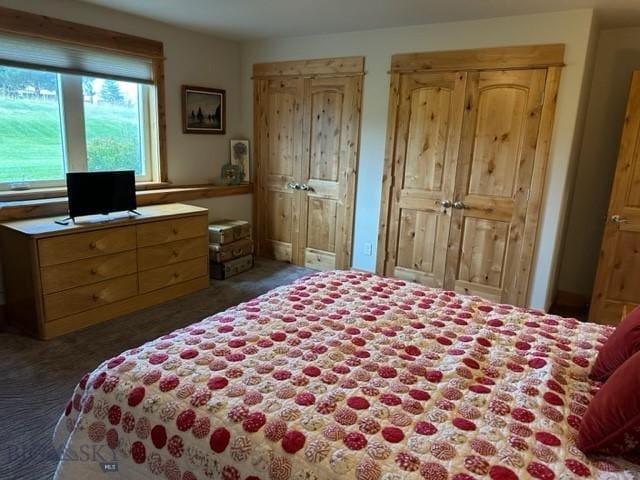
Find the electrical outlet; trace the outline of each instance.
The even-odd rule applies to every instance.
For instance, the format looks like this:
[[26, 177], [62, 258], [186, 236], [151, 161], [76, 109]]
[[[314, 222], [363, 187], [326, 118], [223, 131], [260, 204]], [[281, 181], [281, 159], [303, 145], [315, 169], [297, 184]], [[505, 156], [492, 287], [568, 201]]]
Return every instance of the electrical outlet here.
[[364, 245], [363, 251], [364, 255], [371, 256], [372, 254], [372, 243], [370, 242], [365, 242]]

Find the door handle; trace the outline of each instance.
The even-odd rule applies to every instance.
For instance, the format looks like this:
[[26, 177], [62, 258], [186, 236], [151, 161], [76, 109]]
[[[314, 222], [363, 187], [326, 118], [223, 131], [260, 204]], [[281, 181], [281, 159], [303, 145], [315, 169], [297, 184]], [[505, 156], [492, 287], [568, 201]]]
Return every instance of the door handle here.
[[301, 188], [300, 184], [296, 182], [289, 182], [287, 185], [287, 186], [289, 189], [300, 190]]
[[312, 188], [306, 184], [301, 184], [300, 187], [300, 189], [304, 191], [308, 191], [312, 190]]
[[462, 210], [468, 208], [462, 201], [457, 201], [452, 204], [453, 208]]
[[624, 217], [620, 215], [615, 214], [610, 217], [610, 221], [617, 224], [628, 223], [628, 220]]
[[452, 206], [452, 202], [448, 200], [436, 200], [435, 204], [440, 206], [445, 210], [451, 207]]

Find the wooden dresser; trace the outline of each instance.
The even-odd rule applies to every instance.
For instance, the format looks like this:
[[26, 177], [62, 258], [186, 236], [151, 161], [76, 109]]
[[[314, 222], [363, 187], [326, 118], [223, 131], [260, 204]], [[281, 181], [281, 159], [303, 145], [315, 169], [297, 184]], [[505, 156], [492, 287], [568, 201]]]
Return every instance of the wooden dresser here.
[[75, 224], [63, 226], [53, 222], [60, 217], [32, 219], [5, 223], [0, 226], [0, 252], [2, 256], [5, 287], [7, 295], [7, 321], [23, 331], [41, 339], [50, 338], [208, 287], [208, 209], [182, 204], [168, 204], [140, 207], [141, 216], [133, 216], [127, 213], [111, 214], [106, 222], [103, 216], [87, 217]]

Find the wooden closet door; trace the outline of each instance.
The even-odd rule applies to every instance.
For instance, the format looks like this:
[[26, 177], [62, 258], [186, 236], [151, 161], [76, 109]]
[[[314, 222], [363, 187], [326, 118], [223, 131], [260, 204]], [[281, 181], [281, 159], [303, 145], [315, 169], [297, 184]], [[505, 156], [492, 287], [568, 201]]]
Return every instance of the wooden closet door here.
[[[474, 294], [495, 301], [520, 305], [525, 304], [532, 252], [535, 241], [535, 228], [526, 227], [528, 222], [537, 221], [538, 210], [528, 206], [529, 198], [539, 198], [540, 191], [531, 192], [535, 163], [544, 163], [543, 155], [537, 155], [539, 130], [545, 89], [546, 69], [473, 72], [469, 74], [459, 167], [456, 184], [454, 206], [445, 287], [467, 294]], [[542, 184], [533, 187], [541, 191]]]
[[319, 78], [307, 79], [305, 84], [304, 147], [301, 182], [308, 189], [302, 190], [300, 222], [300, 264], [319, 270], [350, 267], [356, 167], [360, 119], [360, 105], [362, 76], [355, 77]]
[[291, 187], [301, 178], [303, 125], [303, 103], [304, 83], [301, 78], [294, 79], [271, 79], [259, 80], [255, 82], [257, 104], [254, 120], [258, 124], [256, 139], [257, 149], [256, 164], [259, 177], [257, 211], [257, 254], [283, 261], [298, 263], [299, 241], [298, 215], [300, 210], [301, 192]]
[[640, 137], [640, 72], [636, 71], [633, 75], [629, 96], [611, 197], [608, 212], [608, 220], [605, 226], [589, 315], [590, 320], [598, 323], [617, 324], [621, 319], [624, 307], [628, 304], [635, 305], [640, 304], [640, 211]]
[[415, 281], [434, 287], [442, 287], [444, 282], [451, 211], [442, 207], [442, 203], [453, 198], [465, 96], [466, 73], [447, 72], [443, 73], [419, 73], [394, 75], [388, 129], [394, 129], [392, 136], [396, 140], [387, 154], [393, 158], [391, 174], [393, 178], [390, 198], [388, 228], [385, 250], [384, 274]]

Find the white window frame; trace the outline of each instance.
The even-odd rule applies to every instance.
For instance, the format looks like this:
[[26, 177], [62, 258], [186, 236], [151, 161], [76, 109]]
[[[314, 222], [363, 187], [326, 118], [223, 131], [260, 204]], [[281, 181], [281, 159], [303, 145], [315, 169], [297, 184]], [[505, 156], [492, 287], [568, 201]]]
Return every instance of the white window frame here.
[[[84, 94], [82, 86], [83, 76], [67, 74], [56, 74], [58, 87], [58, 103], [60, 119], [63, 160], [63, 172], [88, 171], [88, 165], [85, 129]], [[157, 108], [155, 103], [156, 88], [152, 85], [138, 84], [138, 105], [140, 128], [140, 138], [141, 154], [143, 161], [143, 175], [136, 175], [136, 183], [159, 181], [160, 172], [158, 138]], [[66, 179], [56, 180], [36, 180], [0, 182], [0, 191], [25, 190], [53, 187], [61, 187], [66, 185]]]

